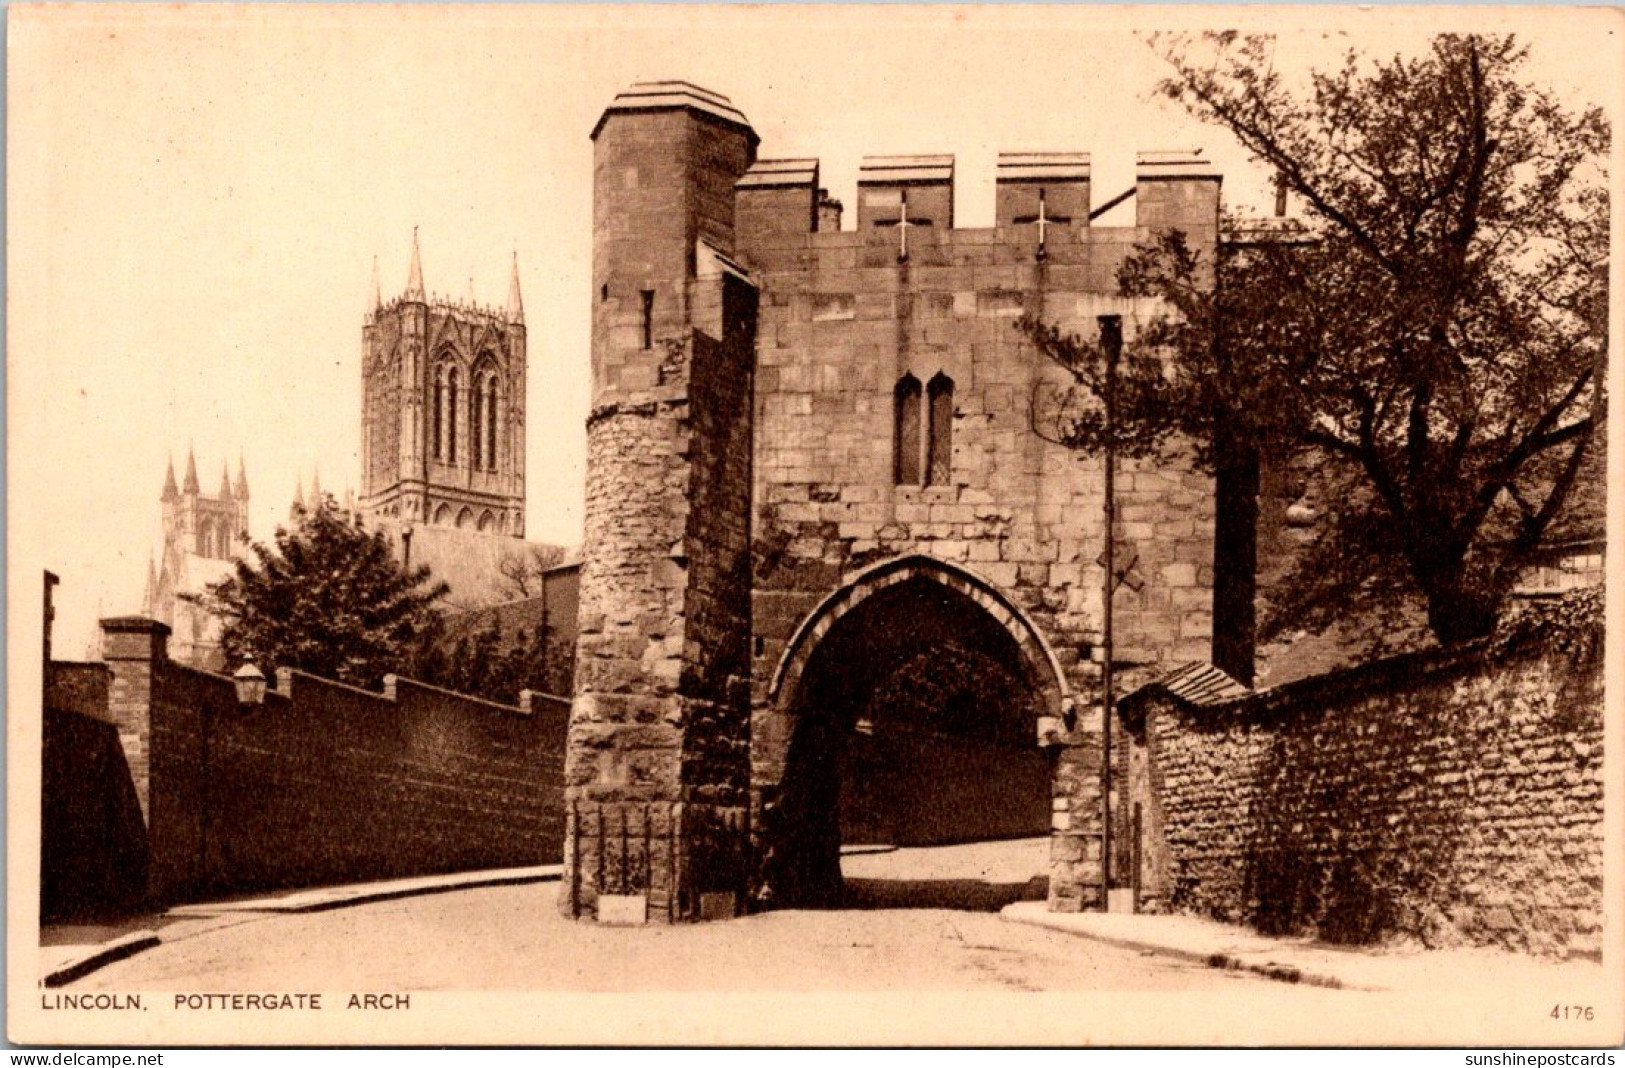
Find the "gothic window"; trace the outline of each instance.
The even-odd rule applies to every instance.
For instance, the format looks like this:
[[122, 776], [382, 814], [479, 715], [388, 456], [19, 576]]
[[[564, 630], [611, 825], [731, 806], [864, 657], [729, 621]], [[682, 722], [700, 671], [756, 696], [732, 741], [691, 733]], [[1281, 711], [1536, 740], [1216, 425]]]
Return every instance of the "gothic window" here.
[[894, 481], [900, 485], [916, 485], [920, 483], [921, 469], [920, 433], [921, 425], [920, 413], [921, 389], [919, 381], [912, 374], [905, 374], [895, 388], [894, 453]]
[[932, 378], [927, 388], [929, 404], [929, 426], [927, 450], [926, 484], [931, 485], [947, 485], [951, 479], [953, 396], [954, 383], [944, 374], [940, 373]]
[[485, 416], [483, 408], [485, 394], [477, 374], [473, 381], [473, 388], [469, 391], [470, 415], [470, 440], [473, 469], [480, 470], [485, 467], [484, 446], [484, 432]]
[[437, 460], [440, 456], [441, 426], [441, 415], [443, 400], [443, 387], [440, 377], [437, 372], [432, 389], [433, 394], [430, 410], [431, 427], [430, 432], [431, 450], [433, 455]]
[[457, 460], [457, 421], [459, 378], [456, 366], [449, 366], [446, 371], [446, 397], [444, 425], [444, 442], [443, 457], [448, 463], [455, 464]]
[[498, 416], [497, 393], [497, 373], [487, 365], [474, 373], [469, 392], [469, 408], [470, 412], [469, 435], [470, 452], [474, 469], [494, 471], [497, 467], [497, 438]]
[[498, 419], [499, 415], [498, 404], [497, 374], [493, 371], [487, 375], [484, 384], [484, 399], [483, 408], [485, 416], [484, 437], [484, 465], [487, 470], [495, 471], [498, 465], [497, 458]]
[[450, 523], [451, 511], [449, 505], [442, 502], [434, 511], [433, 522], [437, 525], [446, 525]]
[[455, 463], [457, 458], [457, 436], [459, 381], [459, 374], [455, 365], [448, 358], [438, 365], [435, 372], [433, 402], [431, 412], [431, 441], [432, 453], [435, 458], [448, 463]]
[[477, 527], [480, 532], [485, 533], [492, 532], [495, 528], [495, 518], [489, 510], [482, 512]]
[[474, 524], [473, 514], [471, 509], [465, 506], [458, 514], [455, 525], [459, 529], [470, 529]]

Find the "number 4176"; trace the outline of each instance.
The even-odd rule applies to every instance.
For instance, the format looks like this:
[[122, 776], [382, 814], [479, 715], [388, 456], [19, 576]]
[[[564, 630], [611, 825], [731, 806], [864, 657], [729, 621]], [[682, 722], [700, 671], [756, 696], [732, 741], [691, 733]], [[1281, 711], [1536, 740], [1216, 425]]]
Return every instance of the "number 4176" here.
[[1568, 1005], [1559, 1004], [1554, 1006], [1549, 1014], [1551, 1018], [1562, 1020], [1592, 1020], [1594, 1016], [1594, 1010], [1592, 1006]]

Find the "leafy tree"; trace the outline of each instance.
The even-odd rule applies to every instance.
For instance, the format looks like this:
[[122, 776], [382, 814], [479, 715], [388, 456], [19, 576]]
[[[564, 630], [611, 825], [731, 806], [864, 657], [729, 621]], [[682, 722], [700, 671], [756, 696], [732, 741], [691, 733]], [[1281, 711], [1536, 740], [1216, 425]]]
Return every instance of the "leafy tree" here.
[[445, 637], [443, 626], [437, 628], [435, 636], [422, 647], [412, 669], [413, 677], [437, 686], [509, 704], [516, 703], [521, 689], [555, 695], [569, 695], [573, 681], [573, 648], [554, 634], [553, 627], [540, 625], [532, 629], [516, 628], [510, 641], [505, 639], [500, 624], [493, 620], [482, 628], [461, 635], [453, 642]]
[[434, 603], [446, 593], [446, 583], [433, 581], [426, 566], [407, 572], [394, 558], [381, 534], [364, 531], [329, 495], [298, 514], [291, 528], [278, 527], [273, 545], [251, 544], [252, 560], [239, 560], [231, 577], [211, 586], [199, 600], [224, 619], [222, 643], [228, 663], [254, 662], [263, 668], [290, 667], [358, 686], [377, 687], [385, 674], [401, 671], [435, 623]]
[[[1134, 252], [1118, 275], [1124, 295], [1160, 297], [1163, 310], [1125, 353], [1117, 380], [1118, 445], [1125, 455], [1154, 455], [1192, 446], [1211, 469], [1245, 469], [1258, 458], [1311, 457], [1325, 510], [1318, 540], [1299, 558], [1268, 623], [1321, 629], [1360, 605], [1424, 604], [1430, 630], [1446, 643], [1491, 631], [1507, 593], [1570, 493], [1605, 410], [1608, 202], [1602, 172], [1610, 131], [1599, 109], [1572, 113], [1521, 77], [1527, 50], [1509, 37], [1439, 36], [1422, 55], [1374, 60], [1353, 53], [1295, 88], [1275, 65], [1270, 38], [1225, 34], [1152, 39], [1173, 70], [1159, 90], [1196, 116], [1226, 129], [1304, 204], [1303, 223], [1247, 232], [1232, 220], [1216, 258], [1203, 257], [1175, 231]], [[1035, 347], [1071, 372], [1071, 385], [1043, 411], [1046, 433], [1076, 448], [1101, 449], [1107, 436], [1097, 408], [1079, 401], [1104, 390], [1103, 351], [1097, 342], [1024, 320]]]
[[562, 547], [546, 545], [527, 545], [522, 552], [506, 556], [498, 563], [498, 570], [503, 579], [503, 591], [512, 599], [524, 599], [539, 595], [542, 589], [543, 573], [563, 562], [565, 552]]

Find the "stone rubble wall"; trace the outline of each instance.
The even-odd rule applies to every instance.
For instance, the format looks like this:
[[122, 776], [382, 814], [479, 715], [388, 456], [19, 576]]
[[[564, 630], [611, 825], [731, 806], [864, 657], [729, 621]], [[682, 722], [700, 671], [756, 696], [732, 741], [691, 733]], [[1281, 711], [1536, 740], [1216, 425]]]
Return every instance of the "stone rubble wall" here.
[[[694, 283], [691, 306], [697, 323], [690, 374], [691, 463], [686, 531], [688, 582], [685, 597], [685, 664], [681, 687], [686, 727], [681, 778], [684, 800], [720, 807], [742, 820], [749, 782], [750, 567], [751, 413], [753, 349], [757, 296], [751, 285], [727, 274]], [[710, 879], [739, 879], [739, 873], [711, 872]]]
[[1167, 872], [1165, 885], [1148, 888], [1174, 908], [1252, 924], [1269, 933], [1312, 931], [1331, 941], [1365, 943], [1400, 936], [1432, 946], [1485, 945], [1550, 955], [1599, 953], [1602, 915], [1603, 727], [1601, 658], [1579, 660], [1563, 649], [1536, 643], [1496, 656], [1481, 654], [1441, 664], [1410, 657], [1285, 688], [1276, 694], [1201, 710], [1158, 696], [1146, 706], [1152, 789], [1166, 853], [1152, 867]]

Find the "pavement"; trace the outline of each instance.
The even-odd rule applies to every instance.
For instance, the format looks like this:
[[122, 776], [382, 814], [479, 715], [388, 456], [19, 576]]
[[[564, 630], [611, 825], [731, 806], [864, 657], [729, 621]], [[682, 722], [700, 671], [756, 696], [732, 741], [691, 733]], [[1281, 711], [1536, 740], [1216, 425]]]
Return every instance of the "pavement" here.
[[[851, 848], [843, 864], [854, 907], [839, 913], [773, 913], [706, 927], [754, 927], [746, 942], [779, 932], [860, 951], [906, 938], [902, 929], [925, 922], [935, 939], [945, 930], [973, 951], [1000, 939], [985, 922], [1033, 927], [1176, 966], [1186, 982], [1205, 968], [1315, 987], [1363, 991], [1505, 990], [1513, 983], [1537, 990], [1596, 985], [1602, 967], [1590, 962], [1552, 962], [1490, 950], [1424, 950], [1411, 947], [1338, 947], [1303, 938], [1269, 938], [1247, 929], [1193, 916], [1049, 912], [1043, 900], [1046, 842], [1039, 839], [927, 849]], [[46, 928], [42, 933], [42, 986], [55, 987], [81, 982], [104, 967], [127, 973], [132, 957], [211, 935], [216, 946], [250, 937], [235, 928], [283, 917], [282, 926], [256, 926], [254, 954], [264, 954], [275, 932], [319, 932], [315, 914], [437, 895], [448, 896], [446, 904], [369, 911], [346, 923], [347, 939], [365, 927], [378, 941], [390, 940], [390, 925], [476, 926], [481, 912], [547, 917], [545, 927], [557, 916], [551, 900], [542, 904], [526, 886], [558, 879], [557, 865], [456, 874], [312, 889], [185, 906], [115, 926]], [[1039, 963], [1036, 975], [1009, 973], [1012, 985], [1084, 982], [1086, 975], [1056, 960], [1053, 937], [999, 949], [999, 953], [1028, 953]], [[554, 939], [620, 941], [626, 933], [596, 934], [594, 926], [561, 922]], [[726, 958], [729, 934], [674, 935], [706, 943]], [[522, 974], [523, 945], [508, 944], [517, 975]], [[308, 915], [312, 922], [296, 926], [291, 920]], [[578, 972], [573, 979], [591, 984], [591, 976]], [[800, 974], [786, 965], [786, 982]]]
[[1006, 905], [1000, 913], [1006, 920], [1065, 932], [1113, 946], [1144, 951], [1222, 969], [1248, 972], [1285, 982], [1340, 989], [1380, 992], [1499, 991], [1510, 989], [1591, 989], [1604, 976], [1601, 964], [1587, 961], [1556, 962], [1490, 949], [1432, 950], [1409, 945], [1352, 947], [1334, 945], [1307, 938], [1268, 937], [1238, 926], [1196, 916], [1174, 915], [1049, 912], [1044, 902], [1026, 901]]
[[64, 924], [44, 926], [41, 931], [42, 986], [52, 988], [67, 985], [100, 969], [161, 945], [171, 944], [228, 928], [264, 915], [310, 913], [370, 903], [485, 887], [518, 885], [557, 880], [562, 873], [562, 864], [478, 871], [304, 889], [266, 895], [240, 896], [209, 902], [177, 906], [161, 914], [133, 917], [120, 923], [85, 925]]

